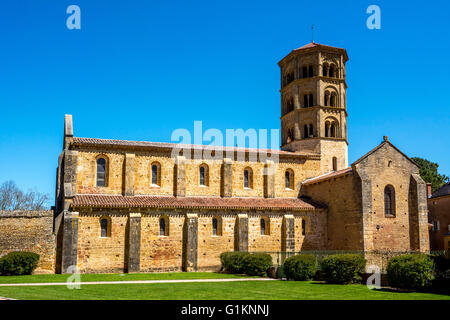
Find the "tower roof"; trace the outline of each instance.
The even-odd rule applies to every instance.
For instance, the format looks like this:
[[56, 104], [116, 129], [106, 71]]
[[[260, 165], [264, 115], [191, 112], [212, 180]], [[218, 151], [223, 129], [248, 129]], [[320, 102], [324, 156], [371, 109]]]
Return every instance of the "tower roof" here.
[[338, 51], [342, 54], [344, 55], [344, 60], [346, 61], [348, 60], [348, 56], [346, 50], [343, 48], [335, 47], [327, 45], [326, 45], [313, 42], [307, 44], [293, 50], [280, 61], [279, 64], [285, 59], [294, 53], [296, 53], [300, 51], [311, 49], [326, 49], [334, 51]]

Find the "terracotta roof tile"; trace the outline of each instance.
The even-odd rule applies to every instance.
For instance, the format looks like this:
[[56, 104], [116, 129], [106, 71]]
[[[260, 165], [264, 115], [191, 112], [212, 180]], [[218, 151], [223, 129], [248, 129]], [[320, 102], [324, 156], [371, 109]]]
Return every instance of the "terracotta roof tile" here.
[[321, 182], [330, 179], [334, 178], [351, 173], [352, 172], [352, 168], [350, 167], [344, 169], [328, 173], [312, 178], [305, 180], [302, 184], [302, 185], [306, 185]]
[[264, 152], [290, 156], [315, 156], [320, 157], [319, 153], [301, 152], [293, 152], [274, 149], [261, 149], [249, 148], [227, 147], [222, 147], [203, 145], [184, 144], [166, 143], [157, 142], [139, 141], [104, 139], [90, 138], [74, 137], [72, 144], [76, 146], [115, 146], [135, 147], [154, 148], [161, 148], [172, 149], [176, 147], [179, 148], [187, 148], [207, 150], [216, 150], [240, 152]]
[[76, 208], [90, 207], [113, 208], [173, 208], [196, 209], [239, 209], [248, 210], [253, 209], [303, 211], [306, 210], [313, 210], [317, 208], [322, 208], [319, 205], [310, 203], [298, 198], [240, 198], [201, 197], [184, 197], [162, 196], [133, 196], [111, 195], [78, 195], [74, 198], [72, 206]]

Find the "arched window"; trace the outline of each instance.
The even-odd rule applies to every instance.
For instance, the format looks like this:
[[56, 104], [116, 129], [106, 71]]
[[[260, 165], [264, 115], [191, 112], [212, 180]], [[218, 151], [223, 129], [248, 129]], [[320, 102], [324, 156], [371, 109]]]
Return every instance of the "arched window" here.
[[334, 91], [332, 94], [331, 92], [330, 101], [330, 106], [334, 106], [333, 107], [337, 106], [336, 103], [336, 94]]
[[308, 127], [305, 123], [304, 128], [304, 138], [308, 138], [309, 137], [308, 134]]
[[107, 183], [106, 175], [107, 169], [107, 162], [105, 158], [101, 157], [99, 158], [98, 158], [96, 162], [97, 166], [96, 183], [97, 187], [105, 187]]
[[396, 216], [395, 215], [395, 191], [392, 185], [387, 185], [384, 190], [385, 213], [385, 216], [392, 217]]
[[303, 78], [307, 78], [308, 76], [307, 67], [305, 66], [303, 66], [302, 71], [302, 76]]
[[334, 77], [335, 75], [335, 69], [334, 65], [330, 65], [329, 72], [329, 77]]
[[313, 130], [313, 126], [311, 123], [309, 126], [309, 136], [312, 137], [314, 136]]
[[222, 234], [222, 219], [219, 217], [213, 217], [212, 222], [212, 235], [215, 236], [221, 236]]
[[260, 220], [260, 234], [263, 235], [269, 235], [270, 233], [270, 222], [269, 218], [265, 217], [262, 217]]
[[309, 66], [309, 77], [313, 77], [314, 75], [313, 66], [311, 66], [313, 65]]
[[208, 167], [206, 164], [202, 164], [199, 168], [199, 182], [200, 186], [208, 186], [209, 184], [209, 176]]
[[217, 218], [213, 218], [212, 221], [212, 234], [215, 236], [219, 235], [218, 234], [218, 223]]
[[326, 121], [325, 124], [325, 137], [329, 137], [330, 122]]
[[335, 122], [332, 122], [330, 128], [330, 137], [336, 137], [336, 126]]
[[330, 94], [328, 91], [326, 91], [324, 97], [324, 105], [327, 106], [328, 106], [329, 102]]
[[289, 169], [285, 171], [285, 188], [293, 190], [294, 188], [294, 172], [290, 169]]
[[323, 76], [326, 77], [328, 73], [327, 70], [328, 72], [328, 66], [329, 65], [325, 64], [323, 66]]
[[314, 105], [313, 100], [313, 94], [309, 94], [309, 107], [312, 107]]
[[304, 219], [302, 219], [302, 226], [301, 224], [302, 230], [302, 234], [303, 236], [306, 235], [306, 220]]
[[250, 168], [245, 168], [244, 171], [244, 188], [253, 188], [253, 184], [252, 169]]
[[292, 98], [289, 98], [287, 101], [287, 113], [288, 113], [294, 110], [294, 103]]
[[309, 106], [308, 97], [307, 95], [304, 95], [304, 106], [305, 108]]
[[336, 171], [337, 169], [337, 158], [335, 157], [333, 157], [332, 160], [333, 171]]
[[111, 235], [111, 223], [109, 218], [107, 217], [101, 217], [100, 220], [100, 237], [104, 238], [112, 236]]
[[159, 235], [162, 236], [168, 236], [169, 234], [169, 222], [167, 217], [161, 217], [159, 220]]
[[160, 175], [161, 177], [161, 172], [160, 165], [158, 162], [154, 162], [151, 166], [151, 182], [152, 186], [160, 186], [161, 182]]

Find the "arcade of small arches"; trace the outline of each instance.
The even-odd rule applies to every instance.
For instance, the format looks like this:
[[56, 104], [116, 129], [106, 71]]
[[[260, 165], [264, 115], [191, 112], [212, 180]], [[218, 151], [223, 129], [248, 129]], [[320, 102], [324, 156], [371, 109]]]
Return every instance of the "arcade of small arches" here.
[[307, 65], [302, 65], [295, 73], [295, 69], [292, 68], [285, 72], [282, 81], [282, 88], [288, 85], [293, 81], [298, 79], [311, 78], [315, 76], [321, 76], [331, 78], [336, 78], [340, 79], [340, 73], [338, 68], [335, 63], [329, 63], [327, 62], [317, 68], [317, 66], [311, 64]]
[[[323, 106], [328, 107], [340, 107], [341, 105], [338, 93], [336, 91], [334, 88], [325, 89], [323, 101]], [[312, 107], [316, 105], [320, 105], [320, 103], [316, 102], [313, 92], [303, 92], [301, 96], [302, 98], [298, 102], [301, 108], [307, 108]], [[294, 99], [291, 95], [286, 95], [286, 97], [283, 101], [283, 115], [287, 114], [291, 112], [295, 109], [295, 104]]]

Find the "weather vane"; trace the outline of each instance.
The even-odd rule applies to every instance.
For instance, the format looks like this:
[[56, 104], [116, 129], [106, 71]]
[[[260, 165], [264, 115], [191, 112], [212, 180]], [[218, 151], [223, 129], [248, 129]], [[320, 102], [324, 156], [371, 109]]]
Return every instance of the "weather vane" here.
[[314, 26], [312, 23], [312, 43], [314, 43]]

